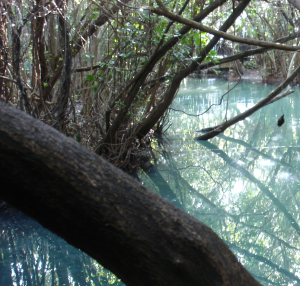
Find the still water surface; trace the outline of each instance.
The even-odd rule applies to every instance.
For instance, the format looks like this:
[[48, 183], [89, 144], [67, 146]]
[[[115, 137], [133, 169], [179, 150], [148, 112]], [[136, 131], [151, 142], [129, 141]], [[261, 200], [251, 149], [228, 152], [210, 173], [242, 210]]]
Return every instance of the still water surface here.
[[[223, 121], [226, 116], [227, 96], [219, 106], [221, 96], [236, 83], [225, 80], [188, 78], [184, 81], [170, 112], [170, 126], [164, 139], [154, 143], [155, 168], [160, 176], [141, 174], [142, 182], [150, 188], [211, 227], [230, 247], [238, 258], [258, 281], [265, 285], [300, 285], [300, 219], [299, 215], [300, 203], [300, 123], [300, 88], [294, 87], [295, 93], [258, 111], [250, 117], [230, 128], [223, 134], [206, 142], [195, 141], [194, 137], [198, 135], [194, 130], [215, 126]], [[89, 257], [41, 227], [36, 223], [12, 210], [0, 212], [1, 223], [0, 254], [0, 285], [124, 285], [109, 272], [96, 263]], [[227, 115], [228, 119], [246, 110], [268, 94], [275, 86], [243, 81], [229, 94]], [[194, 115], [202, 113], [213, 104], [217, 104], [202, 116], [195, 117], [174, 110], [181, 110]], [[277, 120], [284, 113], [286, 122], [281, 128], [277, 127]]]

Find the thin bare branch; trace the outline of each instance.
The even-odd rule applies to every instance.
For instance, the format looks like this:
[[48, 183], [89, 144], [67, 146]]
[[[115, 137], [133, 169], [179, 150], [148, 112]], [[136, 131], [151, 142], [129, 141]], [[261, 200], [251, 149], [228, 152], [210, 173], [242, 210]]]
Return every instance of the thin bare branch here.
[[268, 104], [282, 92], [298, 75], [300, 71], [300, 65], [299, 65], [290, 76], [283, 83], [273, 90], [270, 94], [253, 106], [253, 107], [238, 115], [220, 125], [215, 129], [205, 134], [195, 138], [195, 139], [200, 140], [207, 140], [212, 138], [225, 131], [226, 129], [240, 121], [241, 121], [248, 117], [261, 108]]

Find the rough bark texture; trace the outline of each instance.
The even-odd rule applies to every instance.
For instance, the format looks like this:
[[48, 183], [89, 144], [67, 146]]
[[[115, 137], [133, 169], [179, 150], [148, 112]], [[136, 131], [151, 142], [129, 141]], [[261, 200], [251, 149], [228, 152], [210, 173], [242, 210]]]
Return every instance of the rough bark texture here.
[[260, 285], [241, 265], [227, 246], [211, 229], [152, 192], [100, 157], [50, 127], [22, 112], [0, 102], [0, 176], [1, 182], [0, 199], [8, 202], [28, 214], [46, 227], [96, 259], [104, 266], [113, 272], [128, 285], [140, 286], [167, 285], [197, 286], [204, 285]]

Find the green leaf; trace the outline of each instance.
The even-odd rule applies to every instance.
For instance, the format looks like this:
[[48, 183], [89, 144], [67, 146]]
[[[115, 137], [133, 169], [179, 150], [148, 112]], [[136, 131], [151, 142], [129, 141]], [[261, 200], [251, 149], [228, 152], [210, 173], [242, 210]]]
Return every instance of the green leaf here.
[[93, 75], [86, 75], [86, 80], [90, 82], [93, 82], [95, 79]]

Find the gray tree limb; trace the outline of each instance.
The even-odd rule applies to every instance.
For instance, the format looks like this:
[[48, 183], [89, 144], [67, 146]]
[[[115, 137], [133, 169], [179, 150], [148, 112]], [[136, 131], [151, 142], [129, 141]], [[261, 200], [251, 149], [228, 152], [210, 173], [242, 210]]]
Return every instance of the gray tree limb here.
[[299, 75], [300, 69], [300, 64], [287, 79], [270, 93], [270, 94], [263, 99], [257, 103], [251, 108], [240, 114], [223, 123], [219, 125], [213, 130], [205, 134], [195, 138], [195, 139], [200, 140], [207, 140], [212, 138], [225, 131], [226, 129], [240, 121], [241, 121], [248, 117], [258, 110], [266, 105], [271, 103], [282, 97], [286, 96], [291, 93], [289, 90], [286, 91], [280, 95], [281, 92]]
[[251, 45], [255, 45], [263, 47], [282, 50], [295, 51], [299, 50], [299, 47], [270, 42], [259, 40], [243, 38], [228, 34], [228, 33], [214, 29], [183, 17], [164, 9], [158, 9], [152, 6], [150, 7], [150, 11], [158, 15], [162, 15], [176, 22], [184, 24], [189, 26], [195, 29], [212, 34], [212, 35], [216, 36], [232, 41]]

